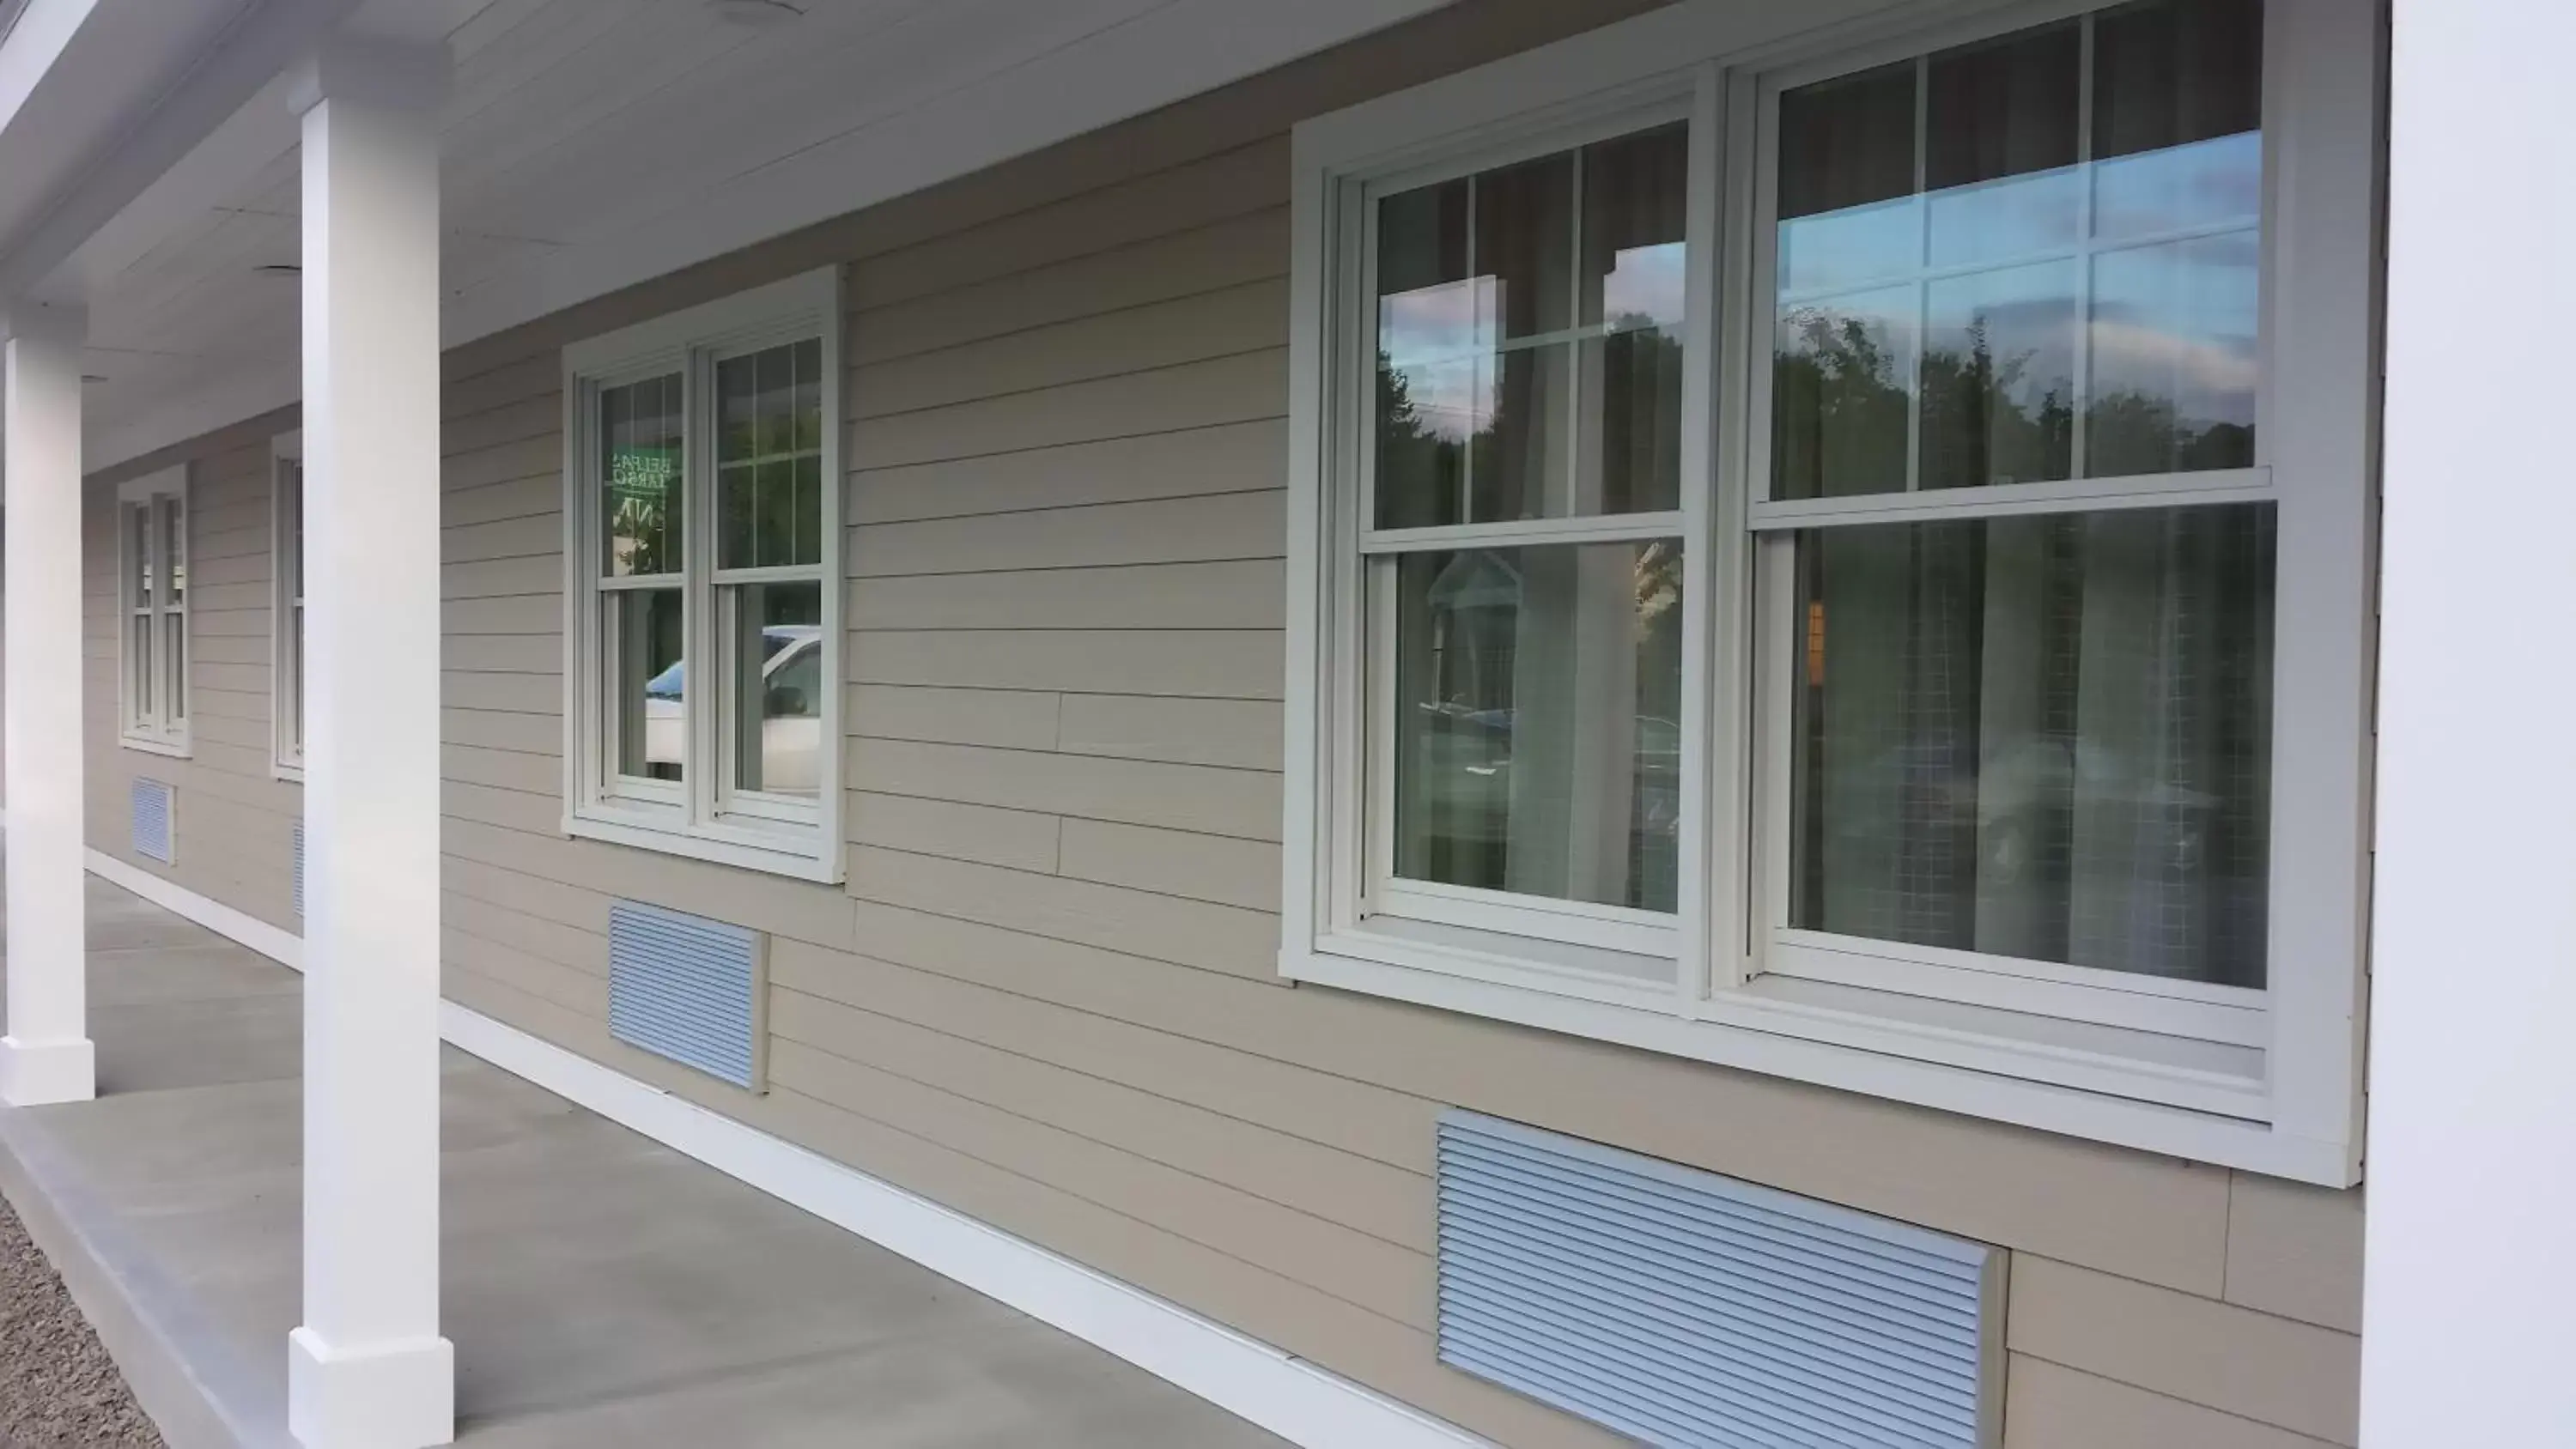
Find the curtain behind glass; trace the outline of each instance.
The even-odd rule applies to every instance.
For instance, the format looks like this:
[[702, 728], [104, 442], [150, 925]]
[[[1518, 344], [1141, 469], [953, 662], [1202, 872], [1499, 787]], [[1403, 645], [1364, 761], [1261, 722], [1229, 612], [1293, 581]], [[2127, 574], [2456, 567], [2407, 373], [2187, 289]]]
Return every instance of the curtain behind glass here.
[[2274, 519], [2265, 504], [1830, 529], [1800, 536], [1797, 570], [1807, 652], [1794, 717], [1792, 924], [1835, 933], [2243, 986], [2264, 984]]

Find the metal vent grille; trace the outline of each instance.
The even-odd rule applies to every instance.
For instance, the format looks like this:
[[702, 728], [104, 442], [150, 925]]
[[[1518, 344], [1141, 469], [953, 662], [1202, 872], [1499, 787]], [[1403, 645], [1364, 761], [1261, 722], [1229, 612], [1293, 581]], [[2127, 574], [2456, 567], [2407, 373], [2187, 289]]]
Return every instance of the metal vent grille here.
[[300, 919], [305, 915], [305, 827], [299, 822], [292, 827], [291, 855], [292, 859], [292, 907], [294, 915]]
[[613, 1034], [621, 1040], [750, 1090], [760, 1090], [764, 1069], [765, 939], [752, 929], [622, 899], [610, 907], [609, 1019]]
[[133, 853], [166, 864], [174, 864], [174, 790], [168, 783], [146, 778], [135, 778], [131, 786], [130, 847]]
[[1717, 1449], [1990, 1449], [2000, 1443], [2002, 1253], [1995, 1249], [1696, 1170], [1463, 1112], [1442, 1118], [1438, 1146], [1438, 1347], [1443, 1362], [1654, 1445]]

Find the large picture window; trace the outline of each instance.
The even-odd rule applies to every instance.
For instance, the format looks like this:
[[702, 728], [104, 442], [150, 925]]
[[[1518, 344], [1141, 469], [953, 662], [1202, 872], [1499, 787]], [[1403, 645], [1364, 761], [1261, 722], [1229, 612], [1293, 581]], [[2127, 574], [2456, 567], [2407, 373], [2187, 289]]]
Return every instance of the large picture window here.
[[1297, 519], [1286, 969], [1291, 975], [2329, 1182], [2353, 1172], [2367, 678], [2371, 250], [2378, 117], [2375, 42], [2311, 0], [2137, 0], [1996, 9], [1799, 53], [1775, 18], [1663, 12], [1300, 126]]
[[132, 748], [179, 755], [189, 751], [189, 526], [187, 468], [183, 465], [120, 485], [116, 506], [119, 617], [119, 691], [122, 741]]
[[824, 271], [568, 348], [568, 503], [574, 517], [572, 614], [579, 655], [570, 686], [572, 830], [815, 878], [837, 878], [838, 476], [839, 399], [837, 275]]

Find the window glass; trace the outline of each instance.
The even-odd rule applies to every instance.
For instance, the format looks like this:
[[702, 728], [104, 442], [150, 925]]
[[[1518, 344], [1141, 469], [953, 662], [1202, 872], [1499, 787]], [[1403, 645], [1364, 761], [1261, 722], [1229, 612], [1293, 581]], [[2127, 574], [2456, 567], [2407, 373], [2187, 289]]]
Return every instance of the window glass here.
[[600, 390], [598, 408], [605, 573], [615, 577], [675, 574], [682, 569], [684, 488], [682, 375], [674, 373]]
[[1387, 197], [1377, 206], [1377, 364], [1373, 453], [1378, 527], [1397, 528], [1665, 510], [1678, 508], [1687, 128], [1674, 124]]
[[818, 581], [733, 586], [727, 589], [735, 750], [735, 789], [812, 798], [821, 780], [822, 725], [822, 586]]
[[143, 504], [131, 504], [124, 508], [127, 565], [131, 572], [133, 595], [131, 603], [137, 608], [152, 608], [155, 604], [156, 577], [153, 562], [152, 536], [149, 508]]
[[159, 520], [160, 546], [159, 556], [165, 565], [165, 606], [177, 606], [185, 603], [186, 575], [186, 546], [184, 513], [179, 499], [173, 496], [164, 496], [155, 500], [154, 508]]
[[1793, 717], [1791, 924], [1841, 934], [2246, 987], [2264, 985], [2275, 527], [2266, 504], [1838, 527], [1797, 537], [1798, 648]]
[[1396, 564], [1395, 873], [1409, 879], [1660, 911], [1674, 910], [1680, 798], [1682, 560], [1678, 543], [1658, 541], [1405, 553]]
[[1772, 496], [1802, 498], [2247, 466], [2253, 462], [2259, 306], [2261, 8], [2257, 0], [2152, 0], [1784, 92], [1778, 104]]
[[720, 361], [716, 367], [719, 568], [732, 569], [815, 564], [822, 558], [820, 342], [811, 340]]
[[686, 669], [683, 662], [684, 614], [682, 591], [674, 587], [613, 590], [603, 596], [609, 642], [607, 685], [616, 732], [615, 774], [672, 781], [682, 780], [686, 751]]

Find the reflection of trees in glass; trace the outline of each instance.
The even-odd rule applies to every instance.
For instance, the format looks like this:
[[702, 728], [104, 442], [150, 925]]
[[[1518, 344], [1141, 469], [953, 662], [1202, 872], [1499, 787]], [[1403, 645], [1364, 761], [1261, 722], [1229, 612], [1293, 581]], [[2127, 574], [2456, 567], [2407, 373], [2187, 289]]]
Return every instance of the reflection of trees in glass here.
[[1382, 348], [1377, 355], [1376, 395], [1378, 400], [1376, 450], [1380, 527], [1416, 527], [1458, 522], [1456, 506], [1464, 456], [1464, 439], [1444, 438], [1425, 423], [1411, 395], [1409, 375], [1395, 367], [1389, 354]]
[[[1898, 490], [1908, 475], [1906, 452], [1909, 400], [1903, 356], [1869, 320], [1820, 308], [1798, 308], [1784, 315], [1774, 366], [1774, 496], [1799, 498]], [[1932, 488], [2050, 480], [2074, 477], [2072, 398], [2057, 385], [2035, 391], [2031, 384], [2037, 349], [1998, 356], [1982, 320], [1970, 326], [1968, 350], [1929, 349], [1922, 353], [1919, 487]], [[2093, 399], [2086, 410], [2087, 450], [2081, 476], [2104, 477], [2242, 467], [2253, 462], [2253, 429], [2249, 424], [2182, 417], [2173, 398], [2122, 388]]]
[[2025, 406], [2035, 349], [2002, 359], [1995, 357], [1986, 319], [1979, 317], [1969, 325], [1970, 348], [1965, 355], [1944, 349], [1927, 352], [1923, 360], [1921, 487], [1936, 488], [2063, 479], [2071, 475], [2073, 443], [2071, 381], [2062, 378], [2037, 396], [2035, 408]]
[[1783, 316], [1773, 379], [1773, 467], [1778, 496], [1811, 497], [1846, 491], [1879, 491], [1907, 477], [1908, 393], [1899, 358], [1866, 320], [1817, 308], [1799, 308]]
[[2253, 464], [2253, 430], [2251, 425], [2219, 421], [2196, 422], [2180, 418], [2172, 400], [2132, 390], [2120, 390], [2094, 400], [2087, 412], [2089, 475], [2108, 476], [2248, 467]]

